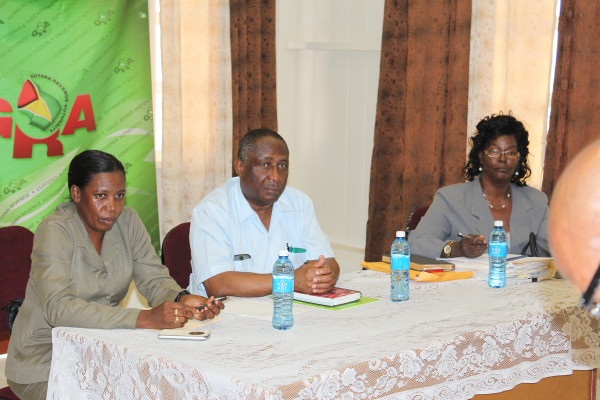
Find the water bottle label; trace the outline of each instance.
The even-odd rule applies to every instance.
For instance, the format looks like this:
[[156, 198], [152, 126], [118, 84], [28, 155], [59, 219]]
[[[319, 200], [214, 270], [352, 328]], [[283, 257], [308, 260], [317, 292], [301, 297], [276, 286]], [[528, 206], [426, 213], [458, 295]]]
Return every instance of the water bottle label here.
[[507, 255], [507, 243], [503, 242], [501, 243], [490, 243], [489, 246], [489, 256], [492, 257], [506, 257]]
[[275, 293], [292, 293], [294, 288], [294, 281], [293, 277], [273, 277], [272, 292]]
[[393, 254], [391, 257], [391, 269], [398, 270], [408, 270], [410, 267], [409, 256], [405, 255], [397, 254]]

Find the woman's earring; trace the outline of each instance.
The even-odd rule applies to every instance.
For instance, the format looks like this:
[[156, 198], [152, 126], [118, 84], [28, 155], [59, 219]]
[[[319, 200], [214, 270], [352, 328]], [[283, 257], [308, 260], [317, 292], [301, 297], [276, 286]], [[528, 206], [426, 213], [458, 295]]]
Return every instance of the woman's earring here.
[[515, 176], [518, 176], [519, 174], [518, 170], [517, 172], [516, 170], [514, 173]]
[[478, 169], [480, 171], [482, 171], [482, 167], [480, 165]]

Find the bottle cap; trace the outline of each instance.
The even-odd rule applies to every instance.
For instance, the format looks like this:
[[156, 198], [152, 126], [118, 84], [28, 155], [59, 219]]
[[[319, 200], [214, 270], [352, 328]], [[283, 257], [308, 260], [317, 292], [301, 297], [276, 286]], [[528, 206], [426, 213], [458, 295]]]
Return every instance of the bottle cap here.
[[288, 257], [289, 255], [288, 251], [286, 250], [279, 250], [278, 252], [278, 256], [281, 257]]
[[405, 232], [403, 231], [396, 231], [396, 236], [397, 238], [402, 237], [402, 238], [405, 237]]
[[498, 226], [503, 227], [503, 221], [499, 220], [497, 220], [494, 222], [494, 226]]

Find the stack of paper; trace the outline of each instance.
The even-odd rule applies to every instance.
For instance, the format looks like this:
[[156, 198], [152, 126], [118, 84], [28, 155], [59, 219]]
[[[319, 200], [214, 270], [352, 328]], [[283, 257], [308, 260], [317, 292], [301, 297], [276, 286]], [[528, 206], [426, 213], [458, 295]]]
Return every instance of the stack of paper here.
[[528, 257], [509, 261], [507, 261], [506, 268], [506, 275], [507, 279], [535, 281], [549, 279], [553, 278], [556, 273], [556, 268], [552, 258], [544, 257]]

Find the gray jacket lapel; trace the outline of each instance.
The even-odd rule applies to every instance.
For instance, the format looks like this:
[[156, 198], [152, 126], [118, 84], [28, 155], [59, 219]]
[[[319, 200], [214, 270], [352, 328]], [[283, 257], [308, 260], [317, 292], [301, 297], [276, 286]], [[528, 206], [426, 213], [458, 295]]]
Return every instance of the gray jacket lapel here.
[[470, 232], [475, 233], [485, 236], [487, 241], [487, 237], [493, 228], [493, 218], [489, 209], [489, 207], [483, 195], [479, 178], [478, 178], [470, 182], [472, 201], [472, 214], [477, 220], [476, 227], [477, 225], [477, 232]]
[[[528, 228], [533, 226], [533, 207], [531, 201], [524, 195], [523, 191], [518, 189], [515, 185], [511, 184], [512, 202], [512, 210], [510, 224], [511, 229], [510, 236], [517, 238], [528, 238], [530, 231]], [[522, 248], [511, 248], [509, 248], [509, 253], [517, 254], [521, 252]]]

